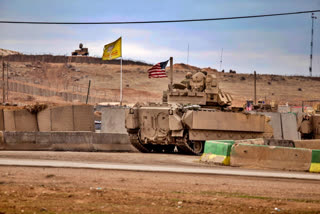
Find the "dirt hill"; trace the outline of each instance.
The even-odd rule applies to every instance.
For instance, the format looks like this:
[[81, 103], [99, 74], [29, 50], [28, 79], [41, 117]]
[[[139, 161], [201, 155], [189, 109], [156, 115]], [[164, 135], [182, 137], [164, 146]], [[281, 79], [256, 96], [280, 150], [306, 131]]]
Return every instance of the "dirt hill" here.
[[[75, 62], [67, 63], [68, 59], [65, 63], [53, 63], [37, 61], [27, 62], [9, 61], [9, 80], [26, 83], [34, 86], [52, 89], [58, 91], [64, 91], [80, 93], [86, 96], [89, 79], [91, 81], [91, 88], [90, 95], [105, 98], [109, 101], [119, 101], [120, 73], [120, 66], [116, 64], [76, 63]], [[301, 105], [301, 100], [312, 99], [319, 99], [320, 78], [313, 77], [268, 75], [257, 75], [257, 91], [258, 99], [262, 99], [268, 102], [272, 100], [278, 101], [281, 105], [287, 103], [295, 105]], [[123, 63], [123, 99], [125, 103], [145, 102], [149, 101], [156, 102], [161, 102], [162, 91], [166, 90], [169, 82], [169, 78], [155, 79], [149, 79], [147, 72], [151, 65]], [[203, 68], [206, 72], [215, 74], [220, 82], [220, 87], [225, 91], [231, 93], [234, 99], [233, 105], [238, 106], [244, 105], [245, 100], [253, 99], [253, 74], [245, 74], [223, 73], [211, 68]], [[59, 103], [64, 101], [57, 97], [44, 98], [40, 96], [29, 95], [13, 92], [9, 92], [9, 101], [18, 103], [43, 102]], [[201, 69], [197, 67], [183, 64], [174, 64], [174, 82], [180, 82], [185, 76], [186, 72], [195, 72]], [[169, 71], [169, 66], [166, 70]]]
[[1, 49], [0, 47], [0, 56], [5, 56], [17, 54], [21, 54], [19, 52], [15, 51], [8, 50], [6, 49]]

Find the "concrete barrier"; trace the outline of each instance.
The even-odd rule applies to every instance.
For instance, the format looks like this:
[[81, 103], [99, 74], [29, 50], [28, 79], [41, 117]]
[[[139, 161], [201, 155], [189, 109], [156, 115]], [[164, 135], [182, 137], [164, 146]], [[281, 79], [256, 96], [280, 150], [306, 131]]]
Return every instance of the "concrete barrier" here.
[[31, 113], [25, 109], [19, 109], [11, 110], [5, 109], [3, 110], [4, 118], [4, 127], [5, 131], [10, 131], [25, 132], [23, 131], [29, 132], [38, 131], [38, 127], [36, 115]]
[[264, 139], [264, 145], [272, 146], [287, 147], [295, 147], [294, 141], [290, 140], [276, 139]]
[[286, 113], [291, 112], [291, 107], [286, 105], [279, 105], [278, 108], [278, 112], [282, 113]]
[[268, 146], [264, 145], [242, 144], [234, 144], [231, 149], [230, 157], [231, 159], [230, 163], [232, 167], [233, 166], [252, 168], [263, 168], [284, 170], [309, 171], [311, 160], [312, 150], [307, 149], [303, 149], [283, 147]]
[[129, 152], [134, 151], [130, 143], [129, 142], [128, 135], [124, 134], [111, 134], [105, 133], [83, 132], [0, 132], [0, 150], [31, 150], [54, 151], [102, 151], [109, 152], [114, 151]]
[[259, 114], [262, 114], [270, 117], [271, 119], [269, 123], [273, 129], [273, 135], [275, 139], [283, 139], [282, 129], [281, 118], [281, 114], [276, 112], [259, 112]]
[[94, 120], [94, 107], [91, 105], [73, 105], [73, 113], [74, 127], [74, 131], [95, 131]]
[[226, 165], [230, 165], [230, 152], [231, 148], [235, 141], [231, 140], [218, 140], [216, 141], [206, 141], [205, 144], [204, 152], [200, 159], [201, 162], [213, 163], [215, 164]]
[[311, 172], [315, 172], [320, 173], [320, 150], [312, 150], [312, 156], [311, 165], [309, 171]]
[[[128, 134], [108, 133], [100, 133], [97, 137], [93, 138], [92, 144], [95, 151], [126, 151], [135, 152], [136, 150], [131, 144], [129, 141], [129, 139]], [[105, 143], [106, 139], [113, 143]]]
[[127, 131], [125, 127], [125, 108], [121, 107], [111, 107], [107, 106], [105, 107], [101, 107], [102, 116], [101, 123], [101, 132], [104, 133], [123, 133], [123, 134], [127, 133]]
[[251, 139], [239, 140], [235, 140], [235, 143], [238, 144], [243, 143], [241, 144], [246, 144], [263, 145], [271, 146], [288, 147], [295, 147], [294, 143], [295, 142], [291, 140], [275, 139], [268, 139], [259, 138], [255, 139]]
[[265, 142], [263, 138], [259, 138], [255, 139], [249, 139], [239, 140], [235, 140], [235, 143], [239, 144], [240, 143], [248, 144], [263, 145], [265, 144]]
[[301, 137], [298, 131], [297, 124], [297, 119], [295, 114], [291, 113], [287, 113], [269, 112], [258, 112], [258, 114], [262, 114], [270, 117], [271, 118], [270, 123], [273, 129], [273, 133], [274, 139], [295, 140], [299, 140]]
[[297, 119], [295, 114], [291, 113], [282, 113], [281, 116], [282, 125], [283, 139], [288, 140], [299, 140], [300, 138], [297, 126]]
[[311, 149], [320, 150], [320, 139], [314, 139], [312, 140], [297, 140], [293, 141], [295, 145], [296, 148], [302, 148]]
[[94, 122], [94, 113], [93, 106], [89, 105], [69, 105], [67, 106], [63, 106], [48, 108], [42, 111], [37, 114], [38, 125], [41, 132], [54, 131], [95, 131]]

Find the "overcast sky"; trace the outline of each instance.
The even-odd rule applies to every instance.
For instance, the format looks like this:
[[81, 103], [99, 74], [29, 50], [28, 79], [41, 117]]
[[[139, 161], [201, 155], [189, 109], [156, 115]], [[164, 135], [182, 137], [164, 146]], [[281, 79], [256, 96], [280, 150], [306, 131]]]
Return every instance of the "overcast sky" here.
[[[123, 58], [155, 63], [166, 60], [172, 55], [175, 63], [187, 63], [187, 49], [189, 44], [190, 48], [189, 59], [189, 64], [202, 67], [220, 68], [220, 59], [221, 51], [223, 47], [223, 59], [222, 68], [226, 70], [232, 69], [242, 73], [250, 73], [254, 70], [261, 73], [309, 75], [309, 63], [311, 32], [311, 14], [297, 15], [234, 20], [184, 23], [150, 24], [130, 25], [44, 25], [0, 24], [0, 48], [13, 50], [28, 54], [41, 54], [70, 55], [73, 50], [77, 48], [81, 41], [89, 49], [90, 55], [101, 57], [104, 45], [122, 36], [123, 40]], [[0, 0], [0, 20], [76, 22], [103, 21], [131, 21], [210, 18], [289, 12], [320, 9], [320, 0], [215, 0], [164, 0], [160, 1], [142, 0], [102, 1], [74, 0], [27, 0]], [[320, 76], [320, 13], [316, 13], [317, 18], [314, 25], [314, 55], [313, 72], [314, 76]]]

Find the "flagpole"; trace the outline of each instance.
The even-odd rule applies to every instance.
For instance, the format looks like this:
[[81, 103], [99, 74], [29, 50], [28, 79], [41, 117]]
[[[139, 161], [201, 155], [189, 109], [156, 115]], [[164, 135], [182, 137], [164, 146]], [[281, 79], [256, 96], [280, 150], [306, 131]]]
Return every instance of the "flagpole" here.
[[170, 92], [172, 92], [173, 84], [173, 57], [170, 57]]
[[[120, 72], [120, 106], [122, 106], [123, 93], [122, 80], [122, 43], [120, 46], [121, 52], [120, 67], [121, 71]], [[122, 36], [120, 37], [121, 39], [121, 44], [122, 42]]]
[[122, 106], [122, 92], [123, 94], [122, 89], [122, 57], [121, 55], [120, 64], [121, 71], [120, 74], [120, 106]]

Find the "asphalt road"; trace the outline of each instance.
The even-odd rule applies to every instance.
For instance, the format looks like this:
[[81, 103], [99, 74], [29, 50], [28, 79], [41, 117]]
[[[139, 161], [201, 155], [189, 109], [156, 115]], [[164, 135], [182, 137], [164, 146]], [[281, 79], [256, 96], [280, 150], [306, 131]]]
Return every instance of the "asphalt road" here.
[[[126, 153], [82, 153], [78, 152], [74, 153], [54, 152], [6, 152], [0, 151], [0, 166], [46, 167], [67, 168], [103, 169], [108, 170], [142, 171], [145, 172], [162, 172], [179, 173], [206, 174], [219, 175], [242, 176], [264, 177], [275, 178], [286, 178], [312, 180], [320, 180], [320, 174], [304, 172], [274, 171], [266, 170], [248, 169], [229, 167], [225, 167], [195, 163], [194, 161], [199, 157], [191, 156], [168, 155], [156, 154]], [[145, 155], [145, 160], [152, 159], [153, 162], [143, 161]], [[112, 159], [113, 155], [119, 158], [117, 159]], [[103, 159], [96, 159], [100, 156], [105, 158]], [[130, 161], [132, 160], [140, 160], [138, 161]], [[183, 162], [183, 164], [178, 164]], [[72, 157], [74, 156], [79, 158]]]

